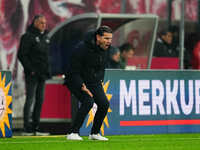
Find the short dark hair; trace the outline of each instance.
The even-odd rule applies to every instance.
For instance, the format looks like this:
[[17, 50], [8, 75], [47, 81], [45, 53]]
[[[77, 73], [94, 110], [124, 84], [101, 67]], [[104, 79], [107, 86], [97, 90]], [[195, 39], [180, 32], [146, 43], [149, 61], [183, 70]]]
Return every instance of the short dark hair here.
[[45, 17], [43, 14], [38, 14], [36, 15], [35, 15], [32, 21], [32, 24], [34, 24], [34, 22], [40, 18]]
[[174, 33], [172, 31], [168, 29], [163, 29], [165, 30], [161, 30], [159, 34], [159, 38], [160, 37], [167, 35], [167, 33]]
[[125, 51], [127, 52], [131, 50], [134, 50], [134, 47], [129, 43], [125, 43], [119, 47], [121, 53]]
[[96, 31], [96, 35], [97, 35], [104, 36], [102, 35], [106, 32], [107, 33], [112, 33], [112, 29], [110, 27], [103, 25], [104, 26], [100, 26]]

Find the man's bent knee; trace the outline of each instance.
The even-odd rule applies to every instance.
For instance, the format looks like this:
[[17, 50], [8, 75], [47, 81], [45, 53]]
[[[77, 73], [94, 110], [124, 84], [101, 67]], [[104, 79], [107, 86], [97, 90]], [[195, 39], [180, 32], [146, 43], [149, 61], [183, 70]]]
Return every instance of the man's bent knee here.
[[82, 104], [83, 105], [87, 106], [87, 107], [89, 110], [93, 107], [94, 101], [91, 99], [87, 99], [89, 100], [84, 100]]
[[99, 108], [97, 109], [100, 109], [104, 111], [107, 111], [109, 107], [109, 103], [110, 102], [106, 101], [97, 107]]

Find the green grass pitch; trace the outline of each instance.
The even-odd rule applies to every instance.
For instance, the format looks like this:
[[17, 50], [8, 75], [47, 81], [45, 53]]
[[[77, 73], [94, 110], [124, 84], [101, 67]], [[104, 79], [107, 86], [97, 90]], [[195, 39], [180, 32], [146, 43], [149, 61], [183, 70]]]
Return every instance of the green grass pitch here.
[[0, 138], [0, 150], [200, 150], [200, 134], [157, 134], [155, 135], [129, 135], [109, 136], [105, 136], [109, 138], [109, 141], [92, 141], [87, 139], [89, 138], [85, 136], [83, 141], [70, 141], [66, 140], [65, 136], [56, 136], [38, 137], [34, 136], [30, 137], [19, 136], [15, 136], [11, 138]]

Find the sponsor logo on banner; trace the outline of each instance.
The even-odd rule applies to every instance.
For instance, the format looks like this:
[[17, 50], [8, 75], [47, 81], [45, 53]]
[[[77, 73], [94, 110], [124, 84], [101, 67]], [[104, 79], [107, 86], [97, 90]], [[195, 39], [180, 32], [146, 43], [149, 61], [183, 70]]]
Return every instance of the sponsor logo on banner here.
[[[200, 119], [194, 119], [168, 120], [160, 120], [159, 117], [161, 116], [165, 117], [174, 115], [175, 116], [190, 116], [188, 115], [198, 116], [200, 113], [200, 80], [137, 80], [133, 80], [127, 82], [124, 80], [120, 80], [120, 103], [119, 112], [120, 116], [125, 116], [128, 109], [132, 110], [131, 111], [131, 116], [158, 116], [159, 121], [153, 120], [147, 121], [141, 120], [143, 121], [134, 121], [132, 120], [120, 121], [120, 126], [136, 126], [141, 125], [145, 126], [156, 125], [183, 125], [200, 124]], [[126, 85], [129, 82], [129, 86]]]
[[[7, 137], [11, 136], [9, 130], [11, 130], [11, 121], [10, 123], [12, 111], [10, 107], [12, 106], [10, 106], [12, 102], [12, 97], [9, 92], [10, 92], [11, 84], [11, 82], [10, 81], [7, 85], [6, 82], [6, 75], [2, 76], [2, 74], [0, 71], [0, 137]], [[9, 134], [7, 136], [7, 132], [8, 130]]]

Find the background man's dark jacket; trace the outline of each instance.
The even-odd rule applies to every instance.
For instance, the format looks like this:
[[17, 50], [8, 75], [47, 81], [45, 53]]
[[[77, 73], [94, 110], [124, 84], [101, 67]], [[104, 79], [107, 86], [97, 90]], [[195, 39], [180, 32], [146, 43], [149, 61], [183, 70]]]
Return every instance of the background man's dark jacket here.
[[69, 71], [69, 77], [67, 77], [74, 85], [75, 87], [80, 88], [84, 82], [87, 86], [88, 85], [98, 84], [102, 82], [104, 78], [105, 66], [107, 58], [107, 50], [104, 50], [100, 48], [100, 47], [96, 45], [95, 35], [94, 32], [89, 32], [86, 36], [84, 41], [80, 42], [77, 46], [76, 49], [72, 55], [71, 60], [71, 65]]
[[50, 42], [46, 35], [47, 35], [47, 31], [46, 31], [42, 34], [38, 29], [33, 26], [29, 26], [26, 33], [23, 35], [22, 35], [20, 44], [18, 52], [18, 57], [24, 68], [24, 71], [26, 75], [32, 74], [30, 73], [33, 72], [38, 76], [45, 79], [45, 78], [49, 77], [49, 61], [48, 56], [49, 46], [49, 42]]
[[156, 57], [178, 57], [178, 55], [175, 49], [173, 49], [172, 45], [170, 45], [165, 42], [163, 41], [165, 40], [159, 39], [155, 42], [155, 43], [153, 56]]

